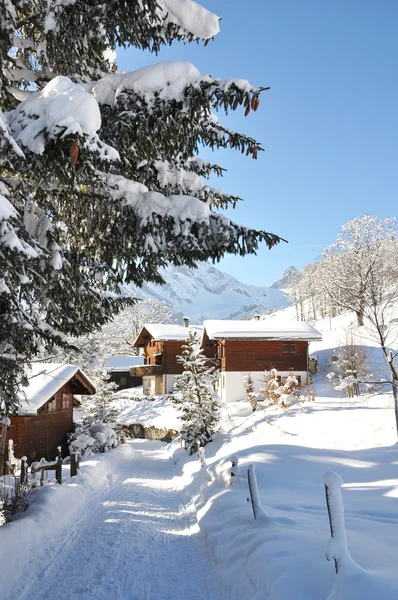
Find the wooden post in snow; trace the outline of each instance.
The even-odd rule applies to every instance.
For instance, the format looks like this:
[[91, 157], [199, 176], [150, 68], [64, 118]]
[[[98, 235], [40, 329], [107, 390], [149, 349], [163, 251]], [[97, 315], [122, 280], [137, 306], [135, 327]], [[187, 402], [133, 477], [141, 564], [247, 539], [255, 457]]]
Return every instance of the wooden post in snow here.
[[24, 456], [21, 458], [20, 477], [20, 483], [23, 484], [24, 484], [27, 478], [27, 458], [28, 457]]
[[254, 519], [257, 519], [258, 514], [261, 509], [261, 502], [259, 496], [258, 488], [254, 464], [249, 464], [248, 471], [248, 481], [250, 497], [247, 501], [251, 502], [254, 516]]
[[334, 559], [336, 575], [345, 567], [349, 566], [358, 568], [358, 566], [353, 560], [350, 554], [347, 543], [344, 518], [344, 509], [341, 492], [341, 488], [343, 481], [341, 477], [335, 472], [329, 472], [325, 474], [325, 484], [326, 500], [330, 525], [331, 537], [327, 546], [326, 559], [329, 560]]
[[56, 479], [57, 483], [61, 485], [62, 483], [62, 459], [61, 448], [59, 445], [57, 449], [58, 451], [57, 462], [55, 470], [56, 470]]
[[79, 453], [75, 451], [70, 453], [70, 477], [73, 477], [77, 475], [77, 472], [79, 468], [79, 459], [78, 457]]

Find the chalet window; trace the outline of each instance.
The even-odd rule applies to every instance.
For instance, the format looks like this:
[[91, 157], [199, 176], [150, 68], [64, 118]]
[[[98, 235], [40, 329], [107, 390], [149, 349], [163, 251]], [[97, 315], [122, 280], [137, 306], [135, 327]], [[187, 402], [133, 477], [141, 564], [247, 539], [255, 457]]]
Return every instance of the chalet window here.
[[51, 401], [49, 401], [47, 406], [48, 408], [48, 412], [54, 412], [56, 409], [56, 401], [54, 397]]
[[283, 342], [283, 353], [286, 354], [295, 354], [296, 352], [296, 346], [294, 342]]
[[119, 385], [126, 385], [127, 383], [127, 376], [124, 376], [120, 377]]
[[66, 393], [65, 393], [63, 394], [62, 395], [62, 409], [67, 409], [71, 407], [71, 395]]

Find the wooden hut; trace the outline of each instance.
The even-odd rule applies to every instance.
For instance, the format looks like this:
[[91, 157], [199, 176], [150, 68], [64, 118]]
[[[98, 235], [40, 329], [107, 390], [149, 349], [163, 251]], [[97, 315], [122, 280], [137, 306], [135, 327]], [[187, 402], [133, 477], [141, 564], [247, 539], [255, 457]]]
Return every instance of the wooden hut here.
[[17, 414], [10, 416], [11, 423], [7, 431], [7, 440], [12, 439], [14, 443], [15, 457], [20, 458], [26, 455], [29, 463], [35, 460], [39, 460], [43, 457], [49, 460], [53, 460], [57, 453], [57, 447], [60, 445], [64, 456], [68, 453], [66, 443], [67, 434], [73, 430], [73, 406], [75, 402], [74, 395], [83, 395], [95, 393], [95, 388], [84, 373], [77, 366], [68, 364], [42, 363], [34, 363], [28, 372], [29, 384], [23, 390], [24, 394]]

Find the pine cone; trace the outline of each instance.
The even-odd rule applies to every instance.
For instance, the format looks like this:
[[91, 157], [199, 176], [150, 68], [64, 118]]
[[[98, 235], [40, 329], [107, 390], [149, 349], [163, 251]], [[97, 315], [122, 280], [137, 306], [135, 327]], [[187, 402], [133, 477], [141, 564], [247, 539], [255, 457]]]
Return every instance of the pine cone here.
[[75, 166], [76, 163], [78, 158], [79, 152], [79, 144], [78, 139], [75, 139], [70, 149], [70, 153], [71, 161], [72, 166]]

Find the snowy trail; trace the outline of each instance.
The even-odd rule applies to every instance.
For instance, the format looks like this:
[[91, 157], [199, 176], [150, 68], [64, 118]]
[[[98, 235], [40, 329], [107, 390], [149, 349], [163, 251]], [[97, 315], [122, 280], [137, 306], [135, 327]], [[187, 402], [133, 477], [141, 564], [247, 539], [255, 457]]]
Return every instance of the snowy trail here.
[[173, 481], [172, 467], [162, 444], [155, 442], [135, 442], [136, 456], [115, 473], [113, 484], [93, 503], [89, 503], [86, 512], [60, 550], [35, 578], [19, 600], [115, 600], [223, 600], [228, 597], [222, 590], [208, 551], [195, 525], [191, 523], [180, 494]]

